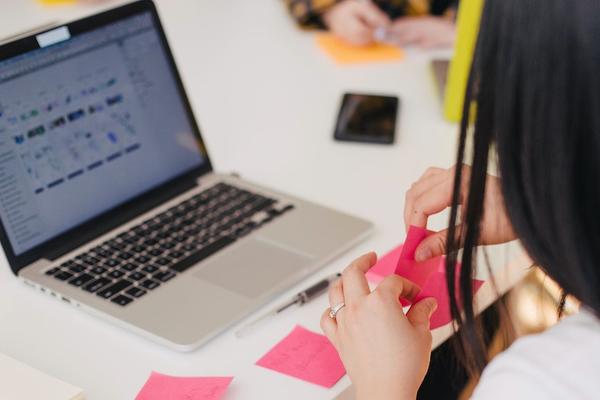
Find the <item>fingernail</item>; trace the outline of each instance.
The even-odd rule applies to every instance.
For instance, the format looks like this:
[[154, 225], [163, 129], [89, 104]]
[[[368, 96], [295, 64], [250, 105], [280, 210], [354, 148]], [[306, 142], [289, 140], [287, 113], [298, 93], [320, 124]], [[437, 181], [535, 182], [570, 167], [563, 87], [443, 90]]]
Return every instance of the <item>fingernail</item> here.
[[424, 261], [432, 257], [433, 254], [429, 248], [425, 247], [416, 251], [415, 257], [416, 261], [420, 261], [418, 262]]

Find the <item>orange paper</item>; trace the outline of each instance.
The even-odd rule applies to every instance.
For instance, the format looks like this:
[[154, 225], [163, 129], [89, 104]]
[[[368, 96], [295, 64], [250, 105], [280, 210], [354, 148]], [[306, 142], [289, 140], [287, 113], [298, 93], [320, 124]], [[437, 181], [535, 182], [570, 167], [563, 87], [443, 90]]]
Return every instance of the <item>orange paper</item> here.
[[401, 60], [404, 56], [404, 52], [399, 48], [395, 46], [387, 44], [377, 43], [362, 47], [350, 45], [331, 34], [327, 33], [324, 33], [315, 35], [317, 45], [326, 53], [338, 63], [345, 64], [372, 62], [392, 61]]

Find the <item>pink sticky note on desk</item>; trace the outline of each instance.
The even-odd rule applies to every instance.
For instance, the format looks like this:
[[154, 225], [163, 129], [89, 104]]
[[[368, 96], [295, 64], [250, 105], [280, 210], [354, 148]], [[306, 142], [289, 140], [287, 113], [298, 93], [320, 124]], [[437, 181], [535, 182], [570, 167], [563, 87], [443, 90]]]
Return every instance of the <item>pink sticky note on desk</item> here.
[[329, 388], [345, 375], [345, 369], [336, 350], [325, 336], [310, 331], [300, 326], [296, 326], [290, 334], [276, 345], [264, 356], [255, 363], [257, 365], [322, 386]]
[[134, 400], [217, 400], [222, 397], [233, 378], [234, 377], [177, 377], [161, 374], [153, 371], [150, 376]]
[[[366, 274], [368, 280], [378, 283], [386, 276], [395, 273], [417, 284], [421, 289], [414, 302], [429, 297], [435, 297], [438, 302], [438, 308], [429, 321], [432, 329], [445, 325], [452, 321], [449, 304], [449, 295], [447, 290], [445, 270], [445, 257], [435, 257], [423, 262], [414, 262], [414, 253], [419, 244], [429, 233], [426, 229], [411, 226], [404, 244], [397, 247], [380, 259]], [[477, 292], [484, 281], [473, 279], [473, 295]], [[403, 306], [407, 306], [412, 303], [405, 299], [400, 299]], [[456, 268], [461, 268], [459, 263]]]

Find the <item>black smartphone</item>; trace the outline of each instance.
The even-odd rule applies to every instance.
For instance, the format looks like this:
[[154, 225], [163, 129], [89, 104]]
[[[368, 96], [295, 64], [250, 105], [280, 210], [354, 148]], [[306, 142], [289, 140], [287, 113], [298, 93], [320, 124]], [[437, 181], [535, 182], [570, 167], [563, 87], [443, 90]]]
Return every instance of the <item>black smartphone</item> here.
[[399, 99], [395, 96], [369, 95], [365, 94], [346, 93], [343, 97], [335, 128], [334, 136], [335, 140], [386, 144], [390, 144], [394, 142], [397, 116], [399, 109]]

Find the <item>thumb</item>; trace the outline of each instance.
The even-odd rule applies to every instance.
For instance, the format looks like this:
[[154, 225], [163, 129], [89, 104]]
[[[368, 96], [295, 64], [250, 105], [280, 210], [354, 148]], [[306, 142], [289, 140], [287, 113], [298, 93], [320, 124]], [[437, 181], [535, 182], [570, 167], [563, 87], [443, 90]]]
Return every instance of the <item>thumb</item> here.
[[406, 315], [410, 323], [415, 327], [420, 326], [424, 327], [429, 328], [429, 321], [432, 315], [437, 308], [437, 300], [431, 296], [430, 298], [426, 298], [412, 305]]
[[420, 243], [415, 251], [415, 259], [418, 263], [429, 259], [434, 257], [444, 255], [446, 251], [447, 233], [447, 229], [434, 233], [428, 236]]

